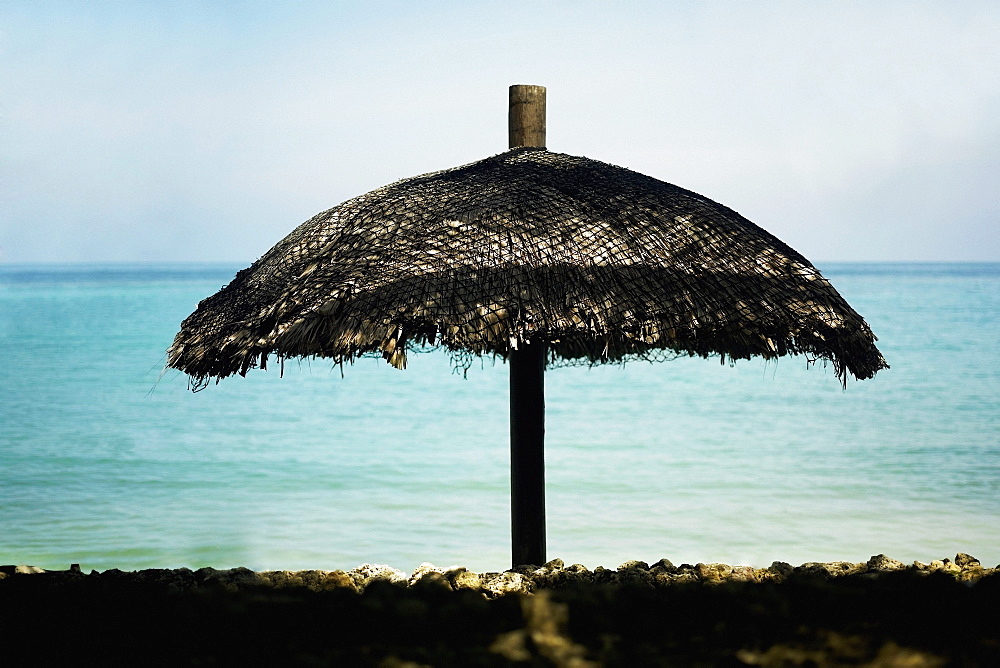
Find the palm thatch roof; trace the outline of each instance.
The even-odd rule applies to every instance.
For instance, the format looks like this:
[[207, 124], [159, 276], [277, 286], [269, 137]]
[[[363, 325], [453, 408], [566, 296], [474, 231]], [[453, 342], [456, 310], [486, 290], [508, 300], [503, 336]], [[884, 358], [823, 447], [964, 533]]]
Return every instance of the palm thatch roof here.
[[530, 341], [548, 342], [548, 362], [613, 362], [672, 353], [740, 359], [798, 354], [830, 361], [843, 382], [848, 374], [864, 380], [887, 366], [866, 323], [803, 256], [732, 210], [695, 193], [621, 167], [537, 148], [518, 148], [464, 166], [405, 179], [347, 201], [306, 221], [187, 318], [168, 352], [168, 365], [188, 373], [196, 389], [211, 380], [265, 366], [269, 358], [324, 356], [340, 364], [368, 354], [382, 355], [393, 367], [404, 368], [407, 351], [439, 346], [459, 355], [509, 356], [510, 350]]

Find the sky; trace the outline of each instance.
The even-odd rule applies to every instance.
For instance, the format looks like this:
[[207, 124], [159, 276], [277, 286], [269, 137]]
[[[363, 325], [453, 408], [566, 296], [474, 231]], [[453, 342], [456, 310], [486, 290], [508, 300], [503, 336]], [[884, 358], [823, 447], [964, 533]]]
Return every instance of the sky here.
[[700, 193], [731, 207], [817, 263], [846, 261], [1000, 261], [1000, 2], [789, 2], [493, 1], [409, 2], [170, 2], [5, 0], [0, 7], [0, 264], [45, 262], [218, 262], [250, 264], [304, 220], [340, 202], [398, 179], [471, 162], [506, 150], [507, 93], [511, 83], [547, 86], [547, 148], [617, 164]]

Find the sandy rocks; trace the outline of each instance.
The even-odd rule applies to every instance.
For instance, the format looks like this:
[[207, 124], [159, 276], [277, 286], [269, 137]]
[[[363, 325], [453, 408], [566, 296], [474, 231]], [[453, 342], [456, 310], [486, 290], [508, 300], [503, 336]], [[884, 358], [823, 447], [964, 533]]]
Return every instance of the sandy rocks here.
[[868, 571], [895, 571], [905, 569], [906, 565], [898, 560], [892, 559], [883, 554], [879, 554], [871, 557], [866, 565]]
[[955, 564], [963, 569], [974, 567], [981, 567], [980, 561], [970, 555], [963, 553], [957, 553], [955, 560]]
[[43, 573], [46, 571], [36, 566], [23, 565], [15, 566], [13, 572], [16, 574], [26, 574]]
[[326, 571], [322, 570], [290, 571], [270, 571], [258, 573], [261, 585], [277, 588], [303, 588], [318, 592], [342, 589], [358, 592], [360, 591], [354, 578], [343, 570]]
[[532, 592], [532, 581], [523, 574], [517, 572], [508, 571], [496, 573], [485, 573], [480, 575], [481, 591], [489, 596], [494, 597], [517, 593], [524, 594]]
[[725, 564], [717, 563], [708, 564], [700, 563], [694, 566], [699, 579], [703, 582], [711, 584], [717, 584], [729, 580], [733, 570], [731, 566]]
[[677, 570], [673, 563], [668, 558], [662, 558], [650, 567], [650, 571], [656, 574], [669, 574], [674, 572]]
[[342, 590], [360, 594], [374, 584], [406, 588], [418, 588], [476, 592], [490, 599], [513, 594], [529, 594], [545, 590], [558, 591], [580, 586], [614, 586], [653, 590], [677, 585], [770, 582], [806, 577], [829, 580], [852, 576], [876, 577], [897, 572], [920, 575], [947, 574], [961, 581], [972, 582], [997, 572], [997, 568], [983, 568], [979, 559], [960, 552], [954, 558], [908, 565], [882, 554], [873, 556], [866, 562], [811, 562], [794, 567], [784, 562], [775, 562], [765, 569], [716, 563], [683, 564], [676, 566], [665, 557], [651, 565], [641, 561], [627, 561], [614, 570], [598, 566], [592, 571], [579, 563], [566, 567], [562, 560], [554, 559], [542, 566], [523, 566], [508, 571], [476, 573], [460, 566], [440, 567], [425, 562], [409, 574], [386, 565], [364, 564], [350, 571], [337, 570], [273, 571], [255, 572], [246, 568], [159, 569], [125, 572], [115, 569], [85, 575], [78, 567], [63, 571], [49, 571], [33, 566], [0, 566], [0, 580], [27, 576], [61, 580], [94, 579], [110, 583], [150, 585], [177, 592], [203, 588], [215, 588], [232, 591], [266, 588], [322, 592]]
[[460, 590], [471, 590], [478, 591], [482, 586], [480, 575], [463, 567], [459, 567], [447, 571], [446, 574], [453, 589], [457, 591]]
[[452, 588], [451, 582], [447, 576], [448, 572], [461, 568], [456, 566], [448, 568], [443, 568], [437, 567], [430, 563], [424, 562], [414, 570], [407, 581], [408, 586], [420, 586], [431, 587], [435, 586], [448, 588]]
[[778, 561], [774, 561], [767, 570], [771, 575], [781, 578], [786, 576], [794, 571], [794, 567], [785, 562]]
[[364, 564], [348, 572], [348, 575], [354, 580], [355, 584], [359, 590], [363, 590], [370, 584], [375, 581], [384, 581], [395, 584], [404, 584], [409, 582], [409, 576], [405, 573], [387, 565], [375, 564]]
[[195, 577], [200, 579], [207, 584], [220, 586], [228, 591], [235, 591], [264, 584], [256, 572], [244, 567], [238, 567], [232, 569], [218, 570], [211, 568], [203, 568], [195, 571]]
[[857, 574], [864, 571], [865, 567], [864, 564], [841, 561], [824, 563], [814, 562], [808, 562], [797, 568], [792, 572], [797, 573], [819, 575], [829, 578], [840, 577]]

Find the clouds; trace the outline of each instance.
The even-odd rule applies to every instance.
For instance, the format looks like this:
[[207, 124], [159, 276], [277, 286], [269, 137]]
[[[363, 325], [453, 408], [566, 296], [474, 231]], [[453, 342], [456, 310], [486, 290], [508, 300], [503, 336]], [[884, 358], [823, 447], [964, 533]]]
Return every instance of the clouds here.
[[549, 148], [617, 163], [703, 193], [740, 211], [815, 260], [997, 260], [1000, 256], [996, 170], [1000, 149], [996, 118], [1000, 117], [1000, 13], [988, 3], [908, 4], [904, 10], [858, 3], [461, 3], [162, 3], [16, 5], [0, 17], [3, 48], [1, 261], [216, 260], [249, 263], [306, 217], [397, 178], [472, 161], [506, 148], [506, 87], [517, 82], [549, 87]]

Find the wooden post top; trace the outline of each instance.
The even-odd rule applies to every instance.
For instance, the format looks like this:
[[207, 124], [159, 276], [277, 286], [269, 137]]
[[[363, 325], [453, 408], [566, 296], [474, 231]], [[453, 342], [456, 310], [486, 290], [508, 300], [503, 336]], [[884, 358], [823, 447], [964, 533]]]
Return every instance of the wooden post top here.
[[546, 142], [546, 90], [545, 86], [529, 85], [512, 85], [509, 89], [509, 109], [508, 122], [509, 148], [522, 147], [536, 147], [545, 148]]

